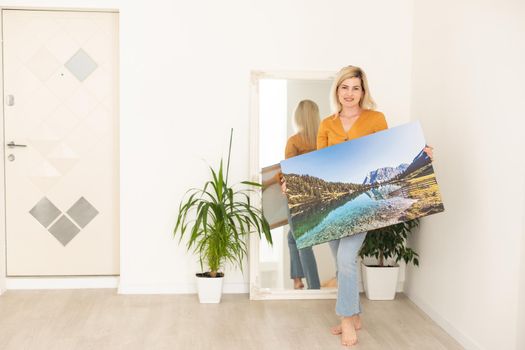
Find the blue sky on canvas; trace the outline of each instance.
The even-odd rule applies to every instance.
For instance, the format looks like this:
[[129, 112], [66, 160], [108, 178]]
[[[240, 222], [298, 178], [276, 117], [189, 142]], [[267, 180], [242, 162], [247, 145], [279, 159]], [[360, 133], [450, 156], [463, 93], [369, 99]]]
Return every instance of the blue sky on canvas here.
[[396, 167], [403, 163], [410, 164], [413, 159], [425, 147], [425, 140], [419, 122], [413, 122], [327, 148], [283, 161], [281, 163], [283, 173], [291, 173], [314, 176], [332, 182], [343, 182], [362, 183], [369, 172], [384, 167]]

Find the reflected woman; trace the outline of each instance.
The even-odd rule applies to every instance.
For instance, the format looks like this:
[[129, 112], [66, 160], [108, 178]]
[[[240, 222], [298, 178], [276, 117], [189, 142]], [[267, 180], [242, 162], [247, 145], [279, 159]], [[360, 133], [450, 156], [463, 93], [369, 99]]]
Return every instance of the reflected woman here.
[[[317, 150], [374, 133], [388, 128], [384, 114], [374, 110], [376, 105], [371, 96], [366, 76], [363, 70], [354, 66], [347, 66], [340, 70], [333, 83], [331, 91], [332, 106], [335, 113], [322, 121], [319, 130], [317, 140]], [[358, 253], [367, 233], [363, 232], [329, 242], [333, 254], [337, 264], [337, 275], [338, 291], [336, 305], [336, 314], [341, 317], [341, 323], [331, 329], [333, 335], [341, 335], [341, 341], [343, 346], [350, 346], [357, 343], [357, 332], [361, 327], [357, 261]], [[424, 148], [428, 155], [432, 157], [431, 148]]]
[[[294, 121], [298, 132], [289, 138], [286, 145], [285, 154], [285, 159], [304, 154], [316, 150], [316, 141], [320, 120], [319, 109], [316, 103], [310, 100], [302, 100], [298, 104], [295, 110], [294, 117]], [[297, 249], [296, 242], [291, 227], [288, 234], [288, 244], [290, 255], [291, 277], [294, 281], [294, 289], [303, 289], [304, 285], [302, 280], [305, 276], [308, 285], [308, 289], [320, 289], [320, 284], [316, 260], [311, 246], [303, 249]]]

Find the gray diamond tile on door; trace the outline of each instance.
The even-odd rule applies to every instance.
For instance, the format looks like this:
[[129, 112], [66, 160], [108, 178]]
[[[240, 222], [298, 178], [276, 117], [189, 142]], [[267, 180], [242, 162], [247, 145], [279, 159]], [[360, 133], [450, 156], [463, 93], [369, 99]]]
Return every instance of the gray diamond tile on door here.
[[84, 228], [99, 212], [83, 197], [82, 197], [66, 212], [81, 228]]
[[63, 214], [48, 230], [62, 245], [66, 246], [81, 230], [75, 225]]
[[65, 64], [66, 68], [80, 81], [84, 81], [98, 66], [96, 62], [82, 49], [79, 49]]
[[47, 197], [43, 197], [29, 212], [37, 221], [47, 228], [61, 213], [61, 212]]

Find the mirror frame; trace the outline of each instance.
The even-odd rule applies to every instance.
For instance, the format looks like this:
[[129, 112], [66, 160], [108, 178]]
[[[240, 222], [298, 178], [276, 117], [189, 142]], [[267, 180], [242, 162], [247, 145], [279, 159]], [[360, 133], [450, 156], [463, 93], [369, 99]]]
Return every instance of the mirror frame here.
[[[249, 173], [251, 181], [257, 182], [261, 183], [261, 170], [258, 165], [259, 163], [259, 133], [260, 129], [259, 116], [259, 81], [262, 79], [283, 79], [306, 80], [333, 80], [335, 76], [336, 72], [320, 71], [252, 71], [250, 78], [250, 121], [249, 125], [250, 131], [250, 148]], [[250, 300], [271, 300], [294, 299], [335, 299], [337, 294], [337, 288], [314, 290], [293, 290], [265, 288], [260, 286], [259, 265], [259, 248], [260, 240], [257, 234], [251, 233], [249, 243], [249, 260], [250, 282], [249, 288]], [[257, 191], [251, 194], [252, 203], [259, 203], [259, 207], [263, 206], [261, 205], [261, 194]]]

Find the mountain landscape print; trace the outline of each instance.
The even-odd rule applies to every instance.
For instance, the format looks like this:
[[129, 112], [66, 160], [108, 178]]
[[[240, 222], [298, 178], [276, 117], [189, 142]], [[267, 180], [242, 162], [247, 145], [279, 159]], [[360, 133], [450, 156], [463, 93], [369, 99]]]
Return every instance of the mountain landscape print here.
[[444, 209], [431, 160], [424, 151], [425, 143], [420, 123], [410, 123], [282, 161], [281, 168], [286, 181], [288, 205], [291, 217], [289, 222], [299, 249], [355, 234], [387, 226], [444, 211]]

